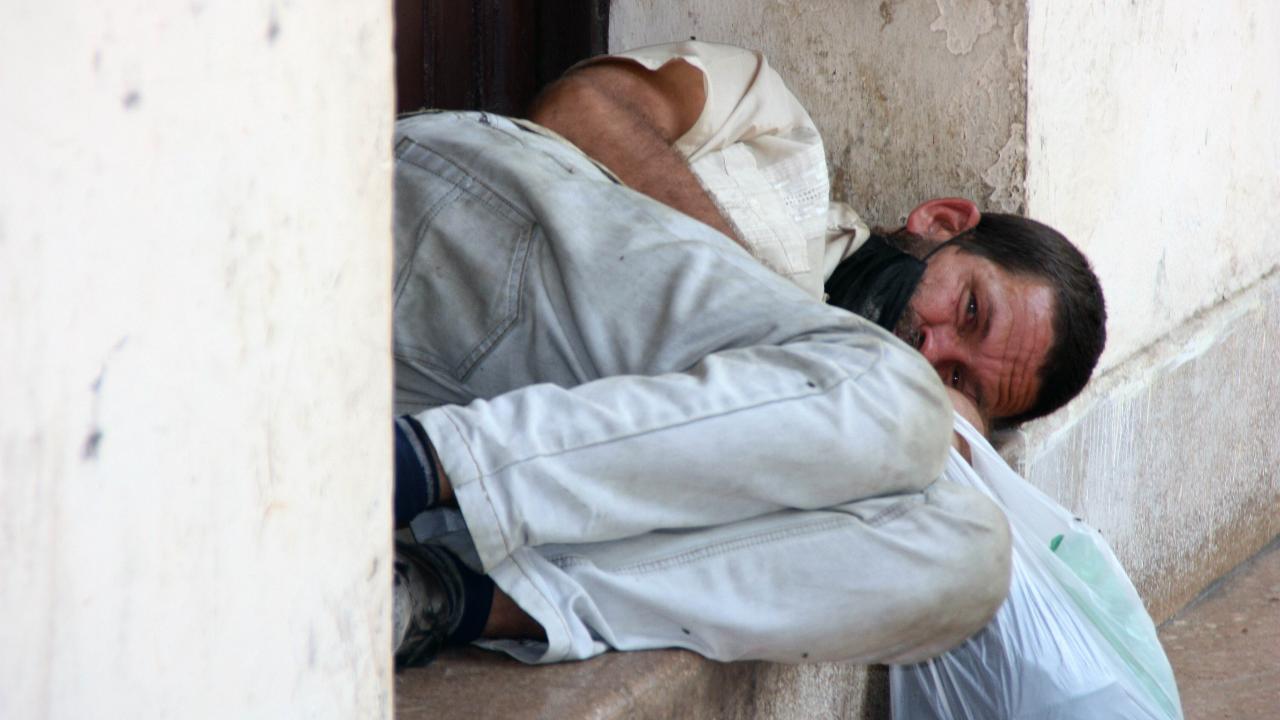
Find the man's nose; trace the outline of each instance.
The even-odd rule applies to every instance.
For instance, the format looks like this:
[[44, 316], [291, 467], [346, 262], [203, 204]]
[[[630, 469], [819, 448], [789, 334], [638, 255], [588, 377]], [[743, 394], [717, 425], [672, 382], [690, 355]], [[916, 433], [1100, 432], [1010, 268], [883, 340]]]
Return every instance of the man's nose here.
[[962, 349], [957, 336], [947, 326], [935, 326], [923, 330], [923, 338], [920, 352], [939, 373], [945, 381], [949, 379], [950, 367], [961, 360]]

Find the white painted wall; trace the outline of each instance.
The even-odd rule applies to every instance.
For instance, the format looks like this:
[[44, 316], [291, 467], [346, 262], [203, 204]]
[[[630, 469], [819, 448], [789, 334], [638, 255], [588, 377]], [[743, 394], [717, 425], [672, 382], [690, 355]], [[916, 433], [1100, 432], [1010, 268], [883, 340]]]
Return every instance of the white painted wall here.
[[1059, 227], [1091, 256], [1107, 294], [1109, 341], [1097, 381], [1062, 413], [1023, 430], [1023, 474], [1094, 524], [1110, 539], [1156, 618], [1164, 618], [1192, 599], [1199, 590], [1268, 543], [1280, 529], [1280, 465], [1275, 428], [1279, 420], [1280, 246], [1274, 231], [1280, 219], [1280, 5], [1242, 0], [1227, 2], [1078, 3], [1031, 0], [1028, 7], [1028, 95], [1027, 202], [1029, 213]]
[[1028, 8], [1028, 207], [1031, 214], [1059, 227], [1082, 246], [1098, 268], [1110, 305], [1110, 341], [1102, 366], [1107, 369], [1166, 334], [1193, 315], [1235, 294], [1280, 264], [1280, 245], [1274, 228], [1280, 226], [1280, 4], [1247, 0], [1213, 3], [1179, 0], [1143, 3], [1030, 1]]
[[391, 60], [389, 3], [302, 5], [255, 0], [243, 3], [49, 0], [0, 6], [0, 401], [0, 717], [385, 717], [389, 715], [390, 391], [389, 343]]

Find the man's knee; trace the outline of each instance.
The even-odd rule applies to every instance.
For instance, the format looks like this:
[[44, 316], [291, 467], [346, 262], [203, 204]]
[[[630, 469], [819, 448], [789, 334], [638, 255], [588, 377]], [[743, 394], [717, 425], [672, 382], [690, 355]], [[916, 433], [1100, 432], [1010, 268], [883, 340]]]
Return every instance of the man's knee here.
[[859, 440], [843, 446], [848, 456], [842, 461], [847, 467], [875, 468], [885, 494], [921, 493], [942, 474], [953, 434], [953, 411], [945, 390], [936, 373], [918, 353], [887, 338], [880, 337], [876, 327], [873, 337], [862, 340], [878, 344], [878, 360], [845, 388], [849, 395], [843, 402], [857, 409]]
[[922, 586], [913, 590], [905, 601], [912, 609], [900, 617], [906, 633], [916, 638], [915, 644], [905, 643], [900, 652], [884, 661], [895, 663], [918, 662], [951, 649], [986, 625], [1004, 601], [1008, 592], [1011, 568], [1011, 541], [1006, 517], [996, 504], [980, 491], [940, 479], [924, 492], [935, 516], [930, 523], [932, 557], [928, 558]]

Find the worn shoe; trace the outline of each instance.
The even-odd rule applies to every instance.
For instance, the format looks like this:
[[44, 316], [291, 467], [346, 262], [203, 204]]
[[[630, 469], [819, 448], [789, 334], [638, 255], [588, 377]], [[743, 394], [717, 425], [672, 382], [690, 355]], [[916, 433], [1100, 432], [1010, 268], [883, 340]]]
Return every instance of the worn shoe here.
[[464, 606], [464, 584], [455, 562], [440, 548], [414, 543], [395, 541], [393, 633], [396, 669], [427, 665], [462, 621]]

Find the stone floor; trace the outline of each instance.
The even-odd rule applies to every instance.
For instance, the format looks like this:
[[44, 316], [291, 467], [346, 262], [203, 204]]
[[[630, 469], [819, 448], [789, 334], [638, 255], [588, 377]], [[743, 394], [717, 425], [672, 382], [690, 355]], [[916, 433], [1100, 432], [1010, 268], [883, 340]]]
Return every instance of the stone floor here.
[[1160, 627], [1160, 634], [1177, 678], [1186, 720], [1267, 720], [1280, 719], [1280, 537], [1267, 548], [1223, 578], [1198, 599]]
[[[448, 650], [429, 667], [396, 675], [397, 720], [446, 720], [450, 718], [542, 718], [602, 720], [606, 718], [745, 718], [795, 715], [762, 705], [758, 696], [786, 695], [767, 686], [766, 663], [709, 663], [687, 652], [610, 653], [586, 662], [537, 667], [524, 666], [497, 654], [469, 648]], [[1280, 720], [1280, 541], [1279, 537], [1264, 550], [1220, 580], [1203, 595], [1160, 627], [1160, 634], [1177, 677], [1186, 720]], [[864, 708], [852, 716], [883, 718], [888, 714], [883, 705], [884, 684], [849, 678], [833, 678], [837, 682], [866, 682]], [[828, 709], [823, 716], [842, 717], [849, 713]]]

